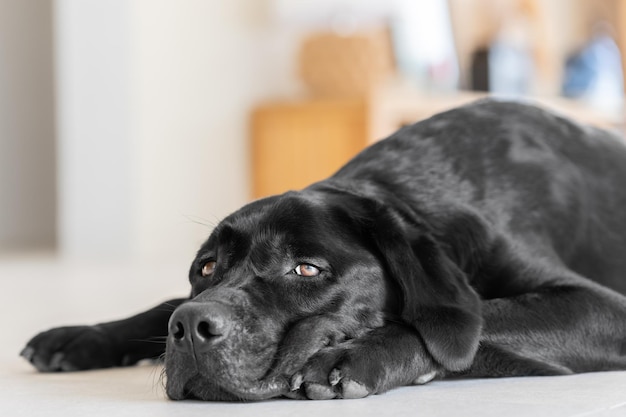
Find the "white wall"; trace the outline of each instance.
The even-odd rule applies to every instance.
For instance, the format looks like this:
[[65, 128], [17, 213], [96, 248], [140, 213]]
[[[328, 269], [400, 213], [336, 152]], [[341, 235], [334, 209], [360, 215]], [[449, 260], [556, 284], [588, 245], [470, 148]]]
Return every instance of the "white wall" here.
[[274, 69], [286, 67], [278, 61], [292, 59], [287, 53], [269, 60], [263, 48], [285, 49], [281, 41], [272, 41], [273, 35], [268, 23], [266, 1], [232, 0], [132, 0], [56, 0], [58, 96], [60, 163], [60, 240], [62, 253], [67, 256], [94, 257], [125, 256], [146, 258], [191, 257], [212, 226], [222, 217], [246, 202], [249, 194], [248, 121], [250, 108], [263, 97], [290, 84], [278, 78]]
[[55, 240], [56, 195], [52, 59], [52, 9], [50, 1], [38, 0], [0, 0], [0, 250], [38, 247], [53, 247]]
[[133, 198], [130, 190], [134, 181], [132, 174], [132, 146], [131, 79], [132, 54], [130, 40], [132, 19], [130, 6], [125, 0], [57, 0], [55, 4], [55, 35], [59, 184], [59, 245], [62, 254], [74, 256], [125, 256], [132, 249], [133, 239], [131, 232]]
[[249, 21], [245, 7], [249, 1], [187, 1], [143, 0], [135, 3], [135, 49], [133, 75], [133, 118], [136, 139], [137, 173], [136, 205], [134, 209], [137, 250], [143, 255], [159, 254], [164, 255], [181, 248], [190, 256], [211, 229], [193, 222], [207, 223], [210, 227], [219, 219], [245, 202], [248, 197], [247, 121], [249, 109], [257, 99], [260, 90], [255, 72], [254, 51], [254, 21]]

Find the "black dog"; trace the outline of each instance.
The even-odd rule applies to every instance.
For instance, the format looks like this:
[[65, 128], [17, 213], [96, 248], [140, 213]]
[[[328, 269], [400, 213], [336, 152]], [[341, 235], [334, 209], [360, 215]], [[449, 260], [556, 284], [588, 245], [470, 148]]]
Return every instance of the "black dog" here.
[[[167, 393], [171, 399], [254, 400], [280, 396], [317, 399], [362, 397], [397, 387], [452, 376], [490, 377], [536, 375], [559, 375], [581, 372], [626, 369], [626, 297], [626, 246], [626, 148], [619, 138], [601, 130], [580, 125], [550, 113], [523, 104], [483, 101], [438, 115], [406, 128], [363, 151], [331, 178], [304, 189], [253, 202], [223, 220], [200, 249], [190, 271], [191, 301], [174, 300], [127, 320], [91, 326], [52, 329], [33, 338], [22, 354], [41, 371], [64, 371], [124, 365], [165, 354]], [[167, 347], [150, 341], [167, 335]]]

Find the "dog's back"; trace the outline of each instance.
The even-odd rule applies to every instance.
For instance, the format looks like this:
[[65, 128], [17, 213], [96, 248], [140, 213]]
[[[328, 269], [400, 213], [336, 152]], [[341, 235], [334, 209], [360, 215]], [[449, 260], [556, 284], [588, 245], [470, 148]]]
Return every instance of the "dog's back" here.
[[468, 207], [476, 211], [502, 233], [510, 234], [526, 245], [525, 250], [543, 257], [550, 256], [567, 265], [574, 271], [626, 294], [626, 256], [626, 155], [626, 147], [616, 135], [600, 129], [581, 125], [547, 111], [518, 103], [483, 100], [433, 117], [402, 129], [392, 136], [363, 151], [335, 175], [336, 179], [369, 180], [384, 183], [398, 195], [409, 196], [409, 203], [433, 213], [456, 206]]

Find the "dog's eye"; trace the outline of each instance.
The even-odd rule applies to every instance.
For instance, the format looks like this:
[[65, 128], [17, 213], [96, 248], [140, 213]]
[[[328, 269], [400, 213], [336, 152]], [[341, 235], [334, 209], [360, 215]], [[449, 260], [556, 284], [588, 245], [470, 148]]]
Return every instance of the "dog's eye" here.
[[305, 277], [314, 277], [319, 275], [320, 274], [320, 270], [316, 267], [312, 265], [308, 264], [299, 264], [294, 270], [295, 274]]
[[209, 261], [203, 266], [202, 271], [202, 276], [205, 277], [213, 273], [216, 267], [216, 261]]

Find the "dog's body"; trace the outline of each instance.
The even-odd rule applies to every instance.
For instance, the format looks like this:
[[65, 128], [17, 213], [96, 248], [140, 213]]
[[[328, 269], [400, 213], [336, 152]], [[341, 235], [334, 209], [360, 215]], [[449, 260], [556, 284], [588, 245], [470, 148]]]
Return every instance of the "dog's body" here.
[[164, 347], [148, 340], [169, 333], [166, 352], [167, 392], [172, 399], [260, 399], [283, 395], [316, 399], [360, 397], [402, 385], [423, 383], [448, 376], [488, 376], [557, 375], [590, 371], [626, 369], [626, 297], [626, 222], [626, 147], [617, 137], [598, 129], [582, 126], [542, 110], [520, 104], [483, 101], [438, 115], [406, 128], [363, 151], [331, 178], [298, 191], [253, 202], [222, 221], [199, 251], [190, 271], [191, 300], [174, 300], [140, 315], [122, 321], [92, 326], [54, 329], [36, 336], [22, 353], [41, 371], [84, 369], [128, 364], [163, 353]]

